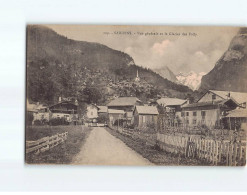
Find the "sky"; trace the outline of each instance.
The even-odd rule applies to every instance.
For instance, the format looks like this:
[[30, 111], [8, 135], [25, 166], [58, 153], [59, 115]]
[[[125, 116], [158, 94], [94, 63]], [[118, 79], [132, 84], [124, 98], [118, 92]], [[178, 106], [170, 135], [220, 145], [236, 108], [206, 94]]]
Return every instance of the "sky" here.
[[45, 25], [58, 33], [67, 37], [68, 38], [76, 40], [101, 43], [111, 48], [122, 51], [130, 55], [134, 60], [135, 64], [155, 70], [161, 69], [166, 66], [169, 67], [176, 75], [180, 72], [187, 73], [191, 71], [198, 73], [203, 72], [207, 73], [213, 68], [215, 64], [227, 49], [233, 37], [235, 36], [239, 29], [238, 27], [192, 26], [141, 26], [135, 25], [131, 26], [109, 25]]

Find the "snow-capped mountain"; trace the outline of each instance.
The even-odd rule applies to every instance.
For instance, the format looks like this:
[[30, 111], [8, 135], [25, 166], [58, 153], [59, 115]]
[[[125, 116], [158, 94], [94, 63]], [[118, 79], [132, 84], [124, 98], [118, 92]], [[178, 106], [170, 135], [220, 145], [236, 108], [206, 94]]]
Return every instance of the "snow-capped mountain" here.
[[200, 86], [202, 77], [203, 76], [206, 74], [205, 72], [197, 73], [193, 71], [190, 71], [190, 72], [186, 74], [187, 73], [182, 73], [180, 72], [176, 77], [178, 81], [178, 83], [182, 84], [187, 86], [193, 90], [197, 90]]

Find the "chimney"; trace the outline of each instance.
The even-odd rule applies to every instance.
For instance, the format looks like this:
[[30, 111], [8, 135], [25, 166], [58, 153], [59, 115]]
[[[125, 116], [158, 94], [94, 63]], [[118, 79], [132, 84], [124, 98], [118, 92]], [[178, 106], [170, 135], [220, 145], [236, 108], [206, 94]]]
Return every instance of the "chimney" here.
[[191, 103], [190, 98], [187, 98], [186, 100], [186, 104], [190, 104]]
[[62, 100], [61, 96], [59, 96], [59, 98], [58, 102], [60, 103]]
[[230, 92], [229, 90], [227, 97], [230, 98], [231, 96]]

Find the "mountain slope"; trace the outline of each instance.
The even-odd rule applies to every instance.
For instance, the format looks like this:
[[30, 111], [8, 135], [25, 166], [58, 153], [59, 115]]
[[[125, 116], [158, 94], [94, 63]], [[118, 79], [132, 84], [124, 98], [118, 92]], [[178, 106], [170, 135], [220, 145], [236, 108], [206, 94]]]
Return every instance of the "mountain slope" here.
[[227, 51], [223, 55], [218, 61], [213, 69], [206, 75], [202, 77], [202, 80], [200, 90], [206, 90], [210, 89], [221, 90], [247, 92], [247, 35], [247, 28], [241, 28], [236, 36], [232, 40]]
[[173, 82], [177, 82], [177, 79], [174, 73], [166, 66], [163, 67], [159, 69], [154, 69], [154, 71], [162, 76], [162, 77], [167, 79]]
[[192, 91], [186, 86], [176, 84], [163, 78], [159, 75], [151, 70], [136, 66], [132, 57], [120, 51], [114, 50], [102, 44], [79, 41], [72, 40], [58, 34], [52, 30], [46, 27], [37, 25], [32, 25], [27, 27], [27, 98], [32, 101], [37, 101], [49, 103], [53, 103], [57, 101], [58, 97], [78, 96], [79, 92], [87, 87], [92, 87], [100, 92], [103, 98], [110, 94], [106, 91], [112, 91], [109, 87], [112, 83], [116, 84], [117, 88], [115, 87], [113, 91], [117, 95], [121, 95], [124, 89], [127, 94], [129, 89], [125, 89], [119, 81], [132, 81], [136, 76], [137, 68], [142, 81], [150, 84], [150, 89], [146, 90], [141, 87], [137, 94], [136, 90], [130, 95], [146, 94], [148, 92], [151, 98], [155, 94], [175, 96], [182, 98]]

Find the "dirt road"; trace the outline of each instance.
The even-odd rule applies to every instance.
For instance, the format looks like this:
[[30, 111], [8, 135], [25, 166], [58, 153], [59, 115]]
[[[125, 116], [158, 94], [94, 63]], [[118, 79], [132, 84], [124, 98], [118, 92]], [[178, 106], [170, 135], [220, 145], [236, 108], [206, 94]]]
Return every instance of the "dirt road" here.
[[120, 140], [116, 138], [110, 134], [102, 127], [95, 127], [91, 132], [85, 143], [82, 147], [80, 152], [78, 154], [74, 159], [72, 164], [96, 165], [152, 165], [152, 163], [147, 160], [133, 150], [127, 146]]

